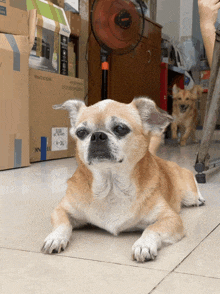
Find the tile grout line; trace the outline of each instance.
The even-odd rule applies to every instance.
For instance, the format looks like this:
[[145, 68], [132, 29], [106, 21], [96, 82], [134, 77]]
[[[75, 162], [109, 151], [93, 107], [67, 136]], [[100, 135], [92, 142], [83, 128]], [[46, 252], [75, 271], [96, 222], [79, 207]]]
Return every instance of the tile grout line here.
[[189, 273], [179, 272], [174, 272], [180, 274], [189, 275], [197, 277], [201, 277], [205, 278], [212, 279], [220, 280], [220, 276], [219, 278], [217, 277], [206, 276], [202, 275]]
[[69, 258], [81, 260], [87, 261], [91, 261], [103, 263], [115, 265], [117, 265], [129, 267], [133, 267], [146, 270], [150, 270], [164, 272], [169, 272], [166, 270], [150, 268], [141, 267], [137, 265], [132, 265], [120, 263], [115, 262], [105, 261], [93, 259], [85, 258], [81, 257], [77, 257], [64, 255], [56, 254], [44, 254], [40, 252], [27, 250], [23, 249], [10, 248], [4, 247], [0, 247], [0, 249], [4, 249], [8, 250], [19, 251], [30, 253], [40, 254], [48, 256], [52, 256], [54, 255], [55, 258]]
[[[183, 260], [186, 260], [196, 249], [208, 236], [220, 226], [220, 224], [219, 224], [211, 230], [199, 243], [186, 257], [182, 259], [178, 265], [173, 268], [173, 270], [171, 270], [157, 285], [147, 294], [152, 294], [161, 283], [171, 274], [185, 261]], [[192, 274], [184, 273], [185, 274], [191, 275]], [[212, 277], [208, 277], [206, 278], [210, 278]], [[179, 274], [181, 273], [179, 272], [178, 272]], [[182, 272], [181, 274], [183, 274]], [[199, 276], [198, 274], [197, 276]], [[218, 279], [217, 277], [216, 279]]]
[[[158, 269], [141, 267], [135, 265], [131, 265], [113, 262], [98, 260], [94, 259], [90, 259], [86, 258], [78, 257], [63, 255], [57, 255], [57, 254], [54, 256], [58, 257], [69, 258], [83, 260], [88, 261], [92, 261], [104, 263], [109, 264], [118, 265], [130, 267], [134, 267], [143, 269], [152, 270], [156, 271], [167, 272], [167, 270]], [[176, 270], [183, 261], [190, 256], [201, 243], [214, 231], [220, 226], [220, 223], [209, 232], [200, 242], [186, 257], [182, 259], [180, 263], [163, 278], [148, 294], [152, 294], [157, 287], [172, 273]], [[4, 249], [8, 250], [19, 251], [25, 252], [39, 254], [43, 254], [40, 252], [36, 251], [32, 251], [23, 249], [9, 248], [0, 246], [0, 249]], [[204, 276], [186, 273], [177, 272], [177, 273], [182, 274], [186, 274], [190, 275], [199, 276], [203, 277]], [[218, 279], [220, 278], [208, 277], [206, 278], [211, 278]], [[49, 256], [53, 255], [51, 254], [47, 255]]]

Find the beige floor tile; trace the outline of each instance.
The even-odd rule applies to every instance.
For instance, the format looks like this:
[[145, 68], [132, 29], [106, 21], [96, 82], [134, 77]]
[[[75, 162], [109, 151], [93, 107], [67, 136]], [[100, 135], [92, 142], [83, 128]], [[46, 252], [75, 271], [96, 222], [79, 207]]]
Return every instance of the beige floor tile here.
[[123, 294], [139, 294], [148, 293], [169, 273], [161, 271], [151, 270], [136, 267], [130, 267], [121, 265], [63, 257], [55, 256], [47, 256], [35, 253], [5, 249], [1, 249], [1, 269], [0, 282], [3, 294], [46, 294], [50, 293], [55, 294], [84, 294], [114, 294], [118, 293]]
[[[2, 209], [1, 216], [2, 220], [0, 246], [8, 248], [27, 250], [34, 252], [39, 252], [45, 237], [51, 232], [50, 215], [53, 209], [62, 197], [62, 193], [52, 193], [49, 188], [45, 189], [40, 188], [37, 190], [33, 189], [30, 193], [14, 193], [8, 194], [6, 198], [2, 196]], [[75, 257], [79, 257], [104, 261], [115, 262], [134, 266], [135, 262], [131, 260], [131, 248], [134, 242], [140, 237], [141, 233], [125, 233], [115, 237], [102, 230], [88, 229], [84, 229], [73, 232], [71, 243], [63, 255]], [[209, 207], [208, 205], [203, 207], [183, 209], [182, 216], [187, 232], [187, 237], [175, 244], [161, 249], [156, 260], [139, 265], [143, 267], [166, 270], [171, 270], [177, 266], [183, 259], [187, 255], [197, 246], [220, 221], [220, 209], [217, 207]]]
[[[186, 258], [175, 271], [176, 272], [194, 274], [203, 276], [210, 277], [220, 278], [220, 226], [214, 230], [190, 255], [190, 256]], [[220, 287], [219, 290], [220, 293]]]
[[[112, 262], [118, 262], [122, 264], [133, 265], [135, 262], [131, 260], [131, 248], [134, 242], [140, 237], [141, 233], [124, 233], [116, 237], [113, 236], [101, 230], [88, 230], [84, 229], [73, 232], [71, 243], [68, 249], [63, 254], [67, 256], [73, 256], [78, 257], [82, 256], [85, 258]], [[207, 211], [201, 208], [200, 210], [194, 211], [185, 210], [183, 214], [183, 218], [187, 232], [187, 236], [177, 243], [163, 248], [158, 252], [158, 256], [155, 260], [143, 264], [139, 264], [139, 266], [146, 268], [158, 269], [171, 271], [198, 245], [200, 241], [204, 239], [211, 229], [215, 227], [220, 220], [220, 218], [216, 219], [212, 217], [216, 214], [216, 218], [220, 215], [220, 210], [212, 210]], [[199, 219], [203, 219], [203, 222]]]
[[150, 293], [154, 294], [219, 294], [220, 286], [220, 279], [210, 278], [185, 274], [172, 273], [162, 281], [160, 285], [156, 287], [157, 288]]
[[[199, 150], [199, 144], [190, 144], [184, 147], [182, 147], [178, 145], [165, 144], [160, 146], [159, 150], [157, 155], [163, 159], [173, 161], [177, 163], [181, 166], [190, 169], [194, 174], [196, 173], [194, 167], [196, 160], [197, 154]], [[210, 145], [209, 154], [211, 159], [218, 158], [220, 157], [220, 144], [218, 143], [214, 143]], [[213, 182], [220, 179], [220, 168], [219, 170], [218, 168], [216, 173], [215, 171], [213, 176], [213, 172], [208, 172], [207, 181], [208, 183], [210, 179]]]

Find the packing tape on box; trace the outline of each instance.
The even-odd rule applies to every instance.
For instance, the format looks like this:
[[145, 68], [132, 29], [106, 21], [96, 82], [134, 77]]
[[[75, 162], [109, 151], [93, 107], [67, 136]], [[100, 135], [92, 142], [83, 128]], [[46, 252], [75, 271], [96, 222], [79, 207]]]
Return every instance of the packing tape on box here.
[[41, 57], [42, 55], [42, 38], [43, 22], [43, 18], [40, 12], [40, 10], [37, 4], [36, 0], [31, 0], [31, 1], [33, 5], [35, 10], [36, 8], [37, 12], [37, 37], [36, 52], [36, 56]]
[[5, 34], [6, 37], [13, 51], [13, 70], [16, 71], [20, 71], [20, 52], [15, 39], [13, 35], [7, 34]]
[[59, 39], [60, 25], [56, 11], [54, 5], [50, 2], [48, 2], [48, 3], [50, 7], [51, 12], [53, 16], [55, 23], [54, 40], [54, 53], [58, 53], [59, 47]]
[[16, 168], [21, 167], [22, 159], [22, 139], [15, 139], [14, 142], [14, 168]]
[[[34, 8], [37, 9], [37, 37], [36, 52], [36, 56], [40, 57], [41, 55], [42, 57], [42, 41], [43, 31], [43, 27], [45, 27], [44, 22], [44, 18], [46, 21], [47, 17], [41, 15], [42, 13], [38, 5], [38, 3], [40, 4], [38, 0], [28, 0], [31, 1]], [[47, 2], [47, 6], [48, 4], [50, 9], [49, 9], [53, 19], [55, 29], [54, 27], [54, 53], [57, 54], [58, 54], [59, 50], [59, 40], [60, 26], [59, 19], [57, 13], [57, 8], [51, 2]], [[48, 18], [48, 22], [50, 22], [49, 20]]]

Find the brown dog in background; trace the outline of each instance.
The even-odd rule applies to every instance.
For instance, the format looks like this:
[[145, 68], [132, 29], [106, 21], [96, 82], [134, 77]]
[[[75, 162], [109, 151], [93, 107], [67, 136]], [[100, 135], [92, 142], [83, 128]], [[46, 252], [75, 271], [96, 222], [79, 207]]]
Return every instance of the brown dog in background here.
[[196, 85], [190, 90], [183, 90], [177, 87], [176, 83], [173, 87], [173, 108], [172, 115], [174, 119], [171, 125], [172, 135], [172, 139], [177, 139], [177, 131], [179, 126], [181, 134], [180, 145], [185, 147], [186, 142], [191, 134], [193, 142], [196, 142], [195, 133], [198, 122], [198, 111], [196, 106], [196, 102], [197, 98], [201, 96], [203, 90], [201, 86]]

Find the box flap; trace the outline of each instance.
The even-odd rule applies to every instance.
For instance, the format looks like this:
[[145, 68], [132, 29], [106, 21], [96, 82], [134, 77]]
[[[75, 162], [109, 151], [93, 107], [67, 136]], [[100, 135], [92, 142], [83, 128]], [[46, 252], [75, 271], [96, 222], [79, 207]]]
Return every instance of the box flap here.
[[38, 27], [42, 27], [52, 31], [57, 32], [62, 35], [69, 37], [70, 33], [70, 29], [64, 10], [60, 7], [57, 6], [50, 2], [43, 0], [27, 0], [27, 10], [37, 9], [37, 19], [38, 17], [37, 25]]
[[7, 34], [0, 33], [0, 49], [9, 50], [9, 51], [13, 51], [20, 54], [28, 54], [29, 56], [29, 41], [27, 36], [22, 36]]
[[[18, 0], [20, 1], [16, 0], [10, 0], [10, 6], [16, 8], [23, 10], [27, 11], [26, 10], [26, 0]], [[0, 2], [2, 2], [1, 0]]]

